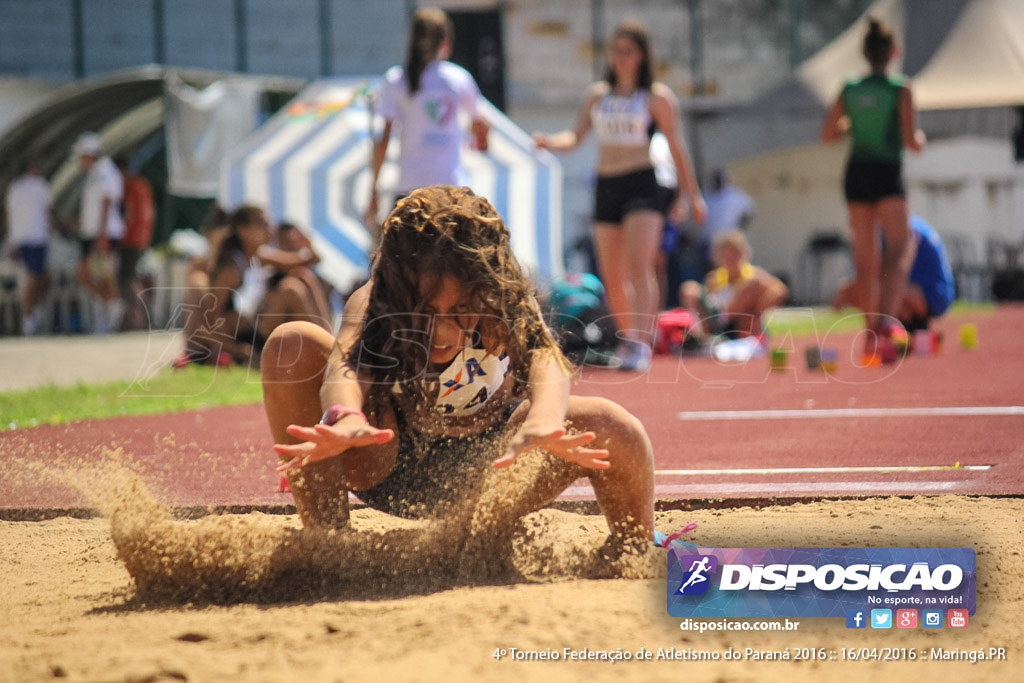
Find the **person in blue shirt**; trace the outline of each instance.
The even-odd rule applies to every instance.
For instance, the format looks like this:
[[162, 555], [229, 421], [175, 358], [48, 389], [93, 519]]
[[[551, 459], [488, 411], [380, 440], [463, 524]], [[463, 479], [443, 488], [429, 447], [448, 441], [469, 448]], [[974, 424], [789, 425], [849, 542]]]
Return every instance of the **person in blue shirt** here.
[[[932, 320], [942, 316], [948, 309], [955, 298], [955, 283], [947, 251], [937, 231], [919, 215], [911, 215], [910, 225], [916, 245], [916, 255], [909, 274], [909, 283], [897, 309], [897, 318], [908, 332], [929, 328]], [[854, 305], [853, 283], [845, 282], [838, 289], [832, 306], [837, 309]]]

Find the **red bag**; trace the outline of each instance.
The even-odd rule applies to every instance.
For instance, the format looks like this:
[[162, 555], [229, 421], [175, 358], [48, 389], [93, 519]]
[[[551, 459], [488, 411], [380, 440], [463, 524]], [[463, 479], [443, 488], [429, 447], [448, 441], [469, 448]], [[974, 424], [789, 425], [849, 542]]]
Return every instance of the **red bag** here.
[[655, 339], [653, 349], [655, 354], [677, 354], [681, 352], [685, 341], [694, 322], [691, 312], [684, 308], [676, 308], [660, 313], [657, 320]]

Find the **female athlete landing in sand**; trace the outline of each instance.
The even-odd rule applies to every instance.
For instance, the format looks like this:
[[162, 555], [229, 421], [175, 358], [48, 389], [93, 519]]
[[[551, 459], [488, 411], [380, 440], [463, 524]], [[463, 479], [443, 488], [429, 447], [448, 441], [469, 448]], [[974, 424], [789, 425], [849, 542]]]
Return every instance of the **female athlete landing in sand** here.
[[[570, 369], [543, 320], [530, 286], [510, 248], [508, 229], [489, 202], [464, 188], [437, 186], [417, 190], [401, 200], [386, 220], [370, 280], [349, 299], [337, 340], [316, 325], [297, 323], [280, 326], [269, 338], [263, 358], [264, 402], [283, 470], [288, 473], [300, 517], [306, 527], [343, 527], [348, 523], [348, 491], [375, 508], [402, 516], [436, 516], [481, 504], [472, 495], [485, 480], [503, 490], [500, 497], [487, 503], [498, 522], [511, 526], [518, 518], [549, 503], [577, 478], [589, 477], [612, 533], [611, 546], [642, 539], [647, 546], [653, 534], [653, 459], [649, 440], [640, 422], [615, 403], [599, 398], [570, 396]], [[501, 487], [502, 477], [518, 485]]]

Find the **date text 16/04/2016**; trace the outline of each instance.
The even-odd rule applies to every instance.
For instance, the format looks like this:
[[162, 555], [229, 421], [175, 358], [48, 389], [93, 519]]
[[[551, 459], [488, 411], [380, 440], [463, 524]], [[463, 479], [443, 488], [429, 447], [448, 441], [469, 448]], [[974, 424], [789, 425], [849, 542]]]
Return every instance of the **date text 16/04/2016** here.
[[511, 647], [496, 649], [492, 655], [495, 660], [528, 661], [603, 661], [611, 663], [635, 661], [885, 661], [963, 661], [973, 663], [1007, 660], [1006, 647], [995, 647], [970, 649], [948, 648], [863, 647], [834, 649], [805, 647], [765, 650], [747, 647], [741, 650], [729, 647], [723, 651], [672, 647], [653, 649], [641, 648], [634, 651], [620, 648], [609, 650], [585, 648], [574, 648], [530, 650]]

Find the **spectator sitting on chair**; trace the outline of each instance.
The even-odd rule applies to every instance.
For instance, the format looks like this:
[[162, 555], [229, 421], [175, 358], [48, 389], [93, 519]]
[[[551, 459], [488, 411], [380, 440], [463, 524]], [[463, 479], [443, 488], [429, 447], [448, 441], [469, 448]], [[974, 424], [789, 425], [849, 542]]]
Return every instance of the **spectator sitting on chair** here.
[[[909, 277], [909, 282], [897, 310], [897, 317], [907, 332], [930, 328], [932, 320], [941, 316], [946, 312], [955, 297], [955, 283], [946, 248], [936, 230], [920, 216], [911, 215], [910, 225], [917, 249]], [[854, 291], [855, 283], [845, 281], [840, 284], [832, 304], [836, 310], [856, 305], [857, 298]]]
[[[200, 225], [200, 233], [205, 239], [204, 250], [197, 249], [198, 245], [191, 245], [188, 251], [192, 256], [185, 280], [185, 293], [182, 305], [182, 337], [184, 341], [184, 350], [173, 362], [173, 367], [180, 368], [192, 363], [229, 365], [233, 360], [227, 352], [214, 354], [206, 340], [197, 333], [207, 325], [216, 303], [216, 298], [209, 294], [210, 280], [214, 260], [219, 252], [221, 244], [229, 232], [230, 214], [214, 203]], [[172, 236], [170, 243], [174, 244], [176, 237]]]
[[762, 318], [765, 311], [783, 303], [788, 295], [788, 289], [784, 283], [763, 269], [750, 263], [751, 249], [744, 233], [739, 230], [727, 230], [718, 236], [713, 246], [713, 255], [717, 267], [708, 273], [704, 285], [692, 280], [683, 283], [680, 288], [680, 299], [700, 323], [693, 330], [694, 334], [724, 335], [731, 338], [746, 337], [760, 337], [763, 333]]
[[312, 268], [319, 260], [308, 237], [293, 223], [283, 222], [278, 225], [276, 240], [277, 248], [264, 247], [259, 255], [264, 262], [276, 264], [275, 271], [268, 280], [268, 292], [265, 307], [287, 317], [294, 315], [307, 314], [324, 327], [330, 330], [332, 315], [325, 285]]
[[[292, 269], [312, 265], [320, 259], [308, 246], [294, 253], [271, 247], [272, 227], [264, 209], [249, 205], [239, 208], [230, 217], [228, 230], [214, 258], [207, 291], [201, 294], [191, 315], [197, 316], [198, 325], [186, 325], [186, 352], [173, 364], [178, 368], [191, 362], [236, 363], [257, 366], [264, 342], [276, 326], [288, 321], [309, 321], [329, 330], [330, 316], [315, 302], [307, 286], [289, 275]], [[282, 279], [272, 280], [274, 271], [287, 273]]]

